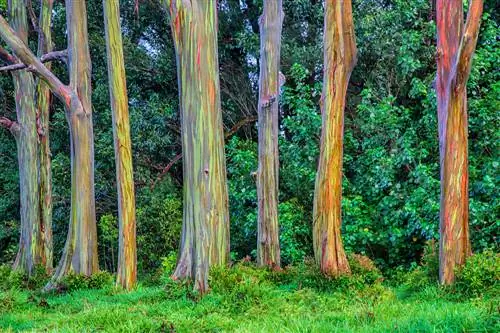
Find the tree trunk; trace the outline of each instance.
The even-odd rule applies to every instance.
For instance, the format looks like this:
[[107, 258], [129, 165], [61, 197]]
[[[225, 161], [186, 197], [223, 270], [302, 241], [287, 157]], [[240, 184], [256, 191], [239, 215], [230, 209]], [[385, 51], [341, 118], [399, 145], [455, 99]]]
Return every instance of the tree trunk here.
[[110, 95], [113, 119], [113, 128], [116, 164], [116, 177], [118, 192], [119, 245], [118, 257], [117, 284], [128, 290], [132, 289], [136, 284], [137, 276], [136, 231], [135, 199], [133, 175], [132, 154], [125, 69], [123, 51], [118, 0], [103, 0], [108, 62], [108, 71]]
[[184, 194], [183, 223], [180, 252], [177, 266], [173, 278], [192, 278], [195, 283], [195, 289], [202, 293], [208, 291], [208, 274], [210, 266], [217, 265], [221, 266], [227, 263], [229, 255], [229, 223], [228, 200], [220, 95], [217, 41], [217, 12], [215, 0], [167, 0], [167, 5], [170, 13], [173, 37], [176, 48], [181, 116], [183, 160]]
[[257, 175], [258, 219], [257, 262], [259, 266], [280, 267], [281, 262], [280, 257], [278, 211], [279, 156], [278, 143], [278, 129], [280, 82], [280, 56], [281, 36], [283, 17], [282, 0], [265, 0], [263, 13], [259, 20], [260, 26], [260, 36], [261, 42], [258, 117], [259, 164]]
[[471, 62], [478, 36], [483, 4], [483, 0], [471, 0], [469, 7], [469, 14], [464, 28], [463, 4], [461, 0], [437, 0], [436, 8], [437, 26], [437, 68], [437, 88], [441, 178], [440, 221], [440, 283], [445, 284], [451, 284], [454, 280], [454, 270], [457, 265], [462, 265], [471, 253], [468, 222], [468, 144], [467, 129], [468, 125], [466, 85], [470, 72]]
[[71, 168], [72, 178], [70, 219], [68, 235], [62, 257], [52, 279], [44, 289], [50, 290], [60, 278], [69, 272], [73, 272], [88, 275], [98, 271], [96, 218], [95, 213], [94, 180], [94, 153], [91, 100], [90, 57], [88, 43], [85, 1], [75, 1], [67, 0], [66, 5], [68, 36], [68, 56], [70, 84], [65, 86], [31, 51], [16, 35], [4, 18], [0, 14], [0, 36], [11, 48], [19, 60], [38, 76], [46, 82], [55, 96], [65, 105], [67, 118], [70, 130], [71, 156]]
[[[45, 263], [45, 254], [43, 240], [43, 229], [40, 223], [39, 208], [38, 166], [39, 162], [38, 143], [34, 97], [35, 88], [33, 75], [25, 70], [13, 72], [14, 87], [15, 89], [16, 109], [18, 130], [15, 135], [17, 144], [18, 154], [20, 189], [20, 218], [21, 222], [19, 247], [13, 268], [24, 271], [31, 275], [36, 265]], [[28, 43], [28, 26], [26, 8], [24, 0], [9, 0], [9, 8], [12, 27], [24, 45]]]
[[351, 0], [338, 1], [334, 0], [327, 0], [325, 6], [324, 33], [324, 77], [322, 99], [322, 125], [319, 164], [316, 178], [313, 213], [313, 243], [316, 262], [324, 274], [335, 276], [341, 274], [350, 273], [350, 268], [342, 245], [341, 232], [341, 202], [344, 112], [347, 88], [351, 73], [356, 61], [356, 50], [352, 11]]
[[61, 259], [51, 282], [57, 281], [69, 272], [74, 272], [79, 274], [90, 275], [98, 271], [97, 239], [94, 186], [94, 150], [91, 99], [91, 66], [87, 30], [87, 21], [85, 1], [77, 1], [67, 0], [66, 5], [66, 10], [68, 33], [68, 56], [70, 83], [69, 87], [72, 91], [69, 95], [70, 99], [66, 109], [66, 114], [70, 129], [72, 186], [71, 191], [71, 208], [68, 235]]
[[[40, 221], [42, 230], [47, 270], [51, 271], [53, 267], [53, 252], [52, 229], [52, 186], [51, 157], [49, 139], [49, 124], [51, 97], [50, 87], [42, 80], [38, 79], [37, 92], [37, 111], [39, 131], [40, 161]], [[51, 20], [53, 0], [41, 0], [39, 24], [38, 56], [41, 57], [45, 54], [52, 52], [53, 48], [51, 37]], [[50, 70], [52, 65], [48, 62], [45, 66]]]

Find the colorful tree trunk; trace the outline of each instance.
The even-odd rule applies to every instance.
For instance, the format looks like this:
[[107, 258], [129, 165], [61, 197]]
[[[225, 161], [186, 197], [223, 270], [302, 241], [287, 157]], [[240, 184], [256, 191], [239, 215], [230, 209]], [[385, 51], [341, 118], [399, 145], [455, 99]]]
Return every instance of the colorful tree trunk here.
[[[39, 210], [40, 208], [38, 178], [38, 170], [39, 160], [35, 102], [34, 103], [35, 89], [33, 75], [26, 70], [12, 72], [14, 82], [18, 131], [14, 132], [17, 144], [18, 154], [20, 189], [20, 218], [21, 222], [19, 247], [13, 268], [25, 271], [31, 275], [35, 266], [46, 262], [43, 239], [43, 226], [40, 222]], [[9, 0], [9, 8], [12, 28], [23, 43], [28, 44], [28, 25], [26, 7], [24, 0]]]
[[280, 257], [278, 211], [279, 154], [278, 147], [278, 129], [280, 82], [280, 56], [281, 36], [283, 17], [282, 0], [265, 0], [263, 13], [260, 19], [260, 36], [261, 40], [258, 119], [259, 165], [257, 175], [258, 218], [257, 255], [258, 266], [280, 267], [281, 262]]
[[451, 284], [454, 280], [454, 270], [457, 265], [462, 265], [471, 253], [468, 222], [468, 125], [466, 85], [470, 72], [472, 59], [478, 37], [480, 20], [482, 14], [483, 0], [471, 0], [467, 20], [464, 28], [463, 4], [461, 0], [437, 0], [436, 9], [437, 31], [437, 88], [441, 178], [440, 235], [440, 281], [444, 284]]
[[70, 131], [71, 153], [71, 174], [72, 182], [70, 219], [68, 235], [62, 256], [53, 278], [55, 282], [69, 272], [90, 275], [98, 271], [97, 242], [97, 234], [95, 210], [94, 179], [94, 150], [91, 100], [91, 63], [88, 43], [87, 24], [87, 18], [85, 1], [76, 1], [68, 0], [66, 4], [66, 15], [68, 31], [68, 57], [70, 82], [69, 87], [73, 92], [72, 100], [69, 104], [66, 113]]
[[119, 0], [103, 0], [108, 62], [108, 71], [111, 107], [112, 105], [113, 127], [116, 166], [116, 177], [118, 192], [119, 244], [117, 276], [117, 284], [128, 290], [132, 289], [136, 285], [137, 275], [136, 232], [135, 200], [133, 174], [132, 153], [128, 107], [128, 102], [124, 61], [121, 30], [120, 25]]
[[[39, 79], [37, 87], [37, 111], [39, 131], [40, 167], [40, 221], [42, 230], [46, 262], [46, 268], [51, 272], [53, 265], [52, 219], [52, 186], [51, 157], [49, 139], [49, 113], [51, 101], [51, 93], [47, 83]], [[38, 57], [41, 57], [53, 50], [51, 35], [51, 20], [53, 4], [53, 0], [41, 0], [40, 14], [39, 21]], [[48, 62], [45, 66], [50, 70], [51, 66]]]
[[85, 1], [66, 1], [66, 7], [68, 34], [68, 56], [70, 85], [64, 85], [30, 50], [16, 35], [0, 14], [0, 36], [11, 48], [19, 60], [33, 72], [47, 83], [51, 90], [65, 105], [70, 132], [71, 152], [71, 168], [72, 178], [70, 219], [68, 235], [61, 260], [52, 279], [45, 289], [51, 289], [60, 278], [69, 272], [73, 272], [88, 275], [98, 271], [96, 218], [95, 213], [94, 182], [94, 152], [92, 118], [91, 97], [90, 57], [88, 43]]
[[321, 270], [325, 274], [334, 276], [350, 272], [349, 265], [343, 248], [341, 236], [341, 208], [343, 141], [344, 112], [347, 88], [352, 70], [355, 65], [357, 52], [354, 31], [351, 0], [338, 1], [334, 0], [327, 0], [325, 4], [324, 33], [324, 77], [322, 99], [322, 125], [319, 162], [315, 188], [313, 214], [313, 242], [315, 258]]
[[195, 283], [195, 289], [202, 293], [208, 291], [208, 276], [209, 268], [214, 265], [226, 265], [229, 255], [229, 223], [228, 200], [220, 94], [217, 42], [217, 12], [215, 0], [165, 0], [170, 13], [172, 30], [177, 56], [178, 79], [181, 110], [181, 124], [183, 157], [184, 199], [183, 225], [179, 258], [173, 278], [192, 278]]

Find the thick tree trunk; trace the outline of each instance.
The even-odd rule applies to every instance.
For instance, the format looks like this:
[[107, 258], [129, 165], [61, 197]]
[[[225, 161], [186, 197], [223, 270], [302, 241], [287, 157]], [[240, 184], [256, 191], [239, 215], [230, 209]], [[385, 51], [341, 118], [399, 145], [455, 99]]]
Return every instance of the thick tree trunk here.
[[468, 124], [466, 87], [479, 30], [479, 22], [481, 17], [483, 4], [483, 0], [474, 0], [470, 2], [467, 22], [464, 29], [463, 5], [462, 0], [437, 0], [436, 8], [437, 30], [438, 35], [437, 42], [437, 88], [441, 178], [440, 237], [440, 282], [447, 285], [454, 281], [454, 270], [457, 265], [462, 265], [471, 253], [468, 222], [468, 139], [467, 132]]
[[[40, 221], [43, 232], [43, 238], [47, 270], [51, 271], [53, 267], [53, 252], [52, 229], [52, 186], [51, 157], [49, 139], [49, 113], [51, 101], [51, 94], [50, 89], [46, 82], [39, 79], [37, 87], [37, 111], [39, 131], [40, 163]], [[51, 36], [51, 20], [53, 0], [41, 0], [39, 24], [38, 56], [40, 57], [53, 51]], [[50, 70], [51, 66], [48, 62], [45, 66]]]
[[283, 17], [282, 0], [265, 0], [263, 13], [260, 19], [260, 36], [261, 40], [258, 119], [259, 163], [257, 175], [258, 215], [257, 260], [258, 266], [280, 267], [281, 261], [280, 257], [278, 211], [279, 156], [278, 145], [278, 129], [280, 82], [280, 56], [281, 36]]
[[215, 0], [166, 0], [170, 14], [173, 36], [176, 50], [181, 111], [182, 144], [183, 152], [184, 200], [183, 226], [178, 264], [173, 276], [175, 278], [192, 278], [195, 283], [195, 289], [203, 293], [208, 290], [208, 274], [210, 266], [227, 264], [229, 254], [229, 221], [224, 144], [220, 98], [217, 40], [217, 12]]
[[[43, 228], [40, 222], [39, 210], [40, 206], [38, 180], [38, 166], [39, 162], [38, 139], [36, 121], [36, 112], [34, 99], [35, 93], [35, 87], [33, 75], [25, 70], [13, 72], [16, 104], [17, 124], [18, 131], [14, 132], [17, 144], [18, 154], [20, 189], [20, 218], [21, 222], [19, 247], [13, 268], [25, 271], [29, 274], [33, 273], [33, 267], [46, 262], [43, 239]], [[28, 43], [28, 27], [26, 6], [23, 0], [9, 0], [9, 8], [12, 27], [24, 45]]]
[[352, 11], [351, 0], [338, 1], [334, 0], [327, 0], [325, 6], [324, 33], [324, 76], [322, 100], [322, 126], [319, 162], [315, 188], [313, 215], [313, 243], [316, 262], [324, 274], [335, 276], [350, 272], [341, 237], [341, 202], [344, 112], [347, 88], [351, 73], [356, 61], [356, 50]]
[[70, 129], [72, 186], [71, 191], [71, 208], [68, 234], [62, 257], [51, 282], [57, 281], [69, 272], [90, 275], [98, 271], [97, 239], [94, 186], [94, 150], [92, 116], [91, 99], [91, 66], [87, 30], [87, 18], [85, 1], [75, 1], [67, 0], [66, 5], [68, 36], [68, 57], [71, 93], [65, 96], [69, 99], [66, 110], [66, 114]]
[[117, 277], [117, 284], [128, 290], [132, 289], [136, 285], [137, 275], [136, 232], [135, 200], [133, 174], [132, 155], [126, 81], [119, 10], [119, 0], [103, 0], [108, 62], [108, 71], [110, 95], [113, 119], [113, 127], [116, 167], [116, 177], [118, 192], [119, 243]]

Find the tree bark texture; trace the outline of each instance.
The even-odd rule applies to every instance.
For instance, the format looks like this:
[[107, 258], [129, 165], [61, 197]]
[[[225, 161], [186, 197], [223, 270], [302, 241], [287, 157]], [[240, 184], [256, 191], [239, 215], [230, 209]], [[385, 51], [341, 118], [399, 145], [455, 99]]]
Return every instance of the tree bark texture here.
[[355, 65], [357, 52], [354, 31], [351, 0], [327, 0], [325, 4], [324, 33], [324, 76], [322, 98], [322, 124], [319, 161], [315, 187], [313, 214], [313, 244], [316, 262], [324, 274], [335, 276], [341, 274], [350, 273], [350, 268], [344, 250], [341, 237], [341, 204], [344, 112], [347, 88], [351, 73]]
[[[38, 138], [36, 120], [36, 111], [34, 98], [35, 94], [35, 87], [33, 75], [25, 70], [12, 73], [14, 84], [18, 132], [17, 130], [14, 135], [17, 143], [18, 155], [20, 190], [20, 236], [18, 252], [13, 265], [13, 269], [25, 271], [31, 276], [36, 265], [43, 265], [46, 261], [43, 238], [44, 229], [39, 216], [40, 208], [38, 178], [39, 155], [38, 150]], [[22, 43], [28, 44], [28, 26], [26, 6], [24, 0], [9, 0], [9, 10], [12, 27]]]
[[[40, 223], [43, 228], [44, 246], [47, 270], [51, 271], [53, 267], [53, 252], [52, 229], [52, 186], [51, 157], [49, 137], [49, 123], [51, 99], [51, 94], [50, 89], [45, 81], [38, 79], [37, 90], [37, 111], [39, 131], [40, 167]], [[39, 30], [38, 49], [37, 53], [39, 57], [52, 52], [53, 48], [51, 36], [51, 19], [53, 4], [53, 0], [41, 0], [39, 24]], [[45, 66], [50, 70], [52, 65], [48, 62]]]
[[282, 0], [265, 0], [263, 11], [259, 21], [260, 27], [260, 67], [259, 90], [258, 119], [258, 160], [257, 185], [258, 207], [257, 262], [258, 266], [281, 267], [279, 238], [278, 207], [279, 161], [278, 139], [279, 127], [280, 66], [280, 59], [281, 37], [283, 17]]
[[132, 289], [136, 285], [137, 279], [136, 228], [135, 200], [133, 174], [132, 153], [126, 80], [119, 9], [119, 0], [103, 0], [107, 50], [110, 97], [112, 111], [114, 142], [116, 166], [116, 175], [118, 198], [119, 240], [117, 277], [117, 284], [128, 290]]
[[67, 0], [66, 5], [66, 14], [68, 33], [69, 88], [72, 92], [66, 113], [70, 131], [71, 155], [71, 175], [72, 179], [70, 219], [67, 239], [62, 256], [52, 280], [57, 281], [69, 272], [74, 272], [78, 274], [90, 275], [98, 271], [97, 238], [94, 186], [94, 150], [92, 116], [91, 99], [91, 66], [88, 42], [86, 5], [84, 0], [80, 1]]
[[177, 56], [178, 79], [181, 110], [181, 133], [182, 137], [184, 186], [183, 195], [183, 223], [180, 252], [177, 266], [173, 278], [192, 278], [195, 284], [195, 289], [203, 293], [208, 290], [208, 278], [209, 268], [214, 265], [221, 266], [228, 262], [229, 252], [229, 222], [228, 201], [220, 93], [217, 42], [217, 12], [215, 0], [167, 0], [166, 4], [170, 14], [173, 37]]
[[471, 64], [478, 37], [480, 20], [483, 8], [483, 0], [471, 0], [469, 4], [469, 13], [464, 27], [464, 13], [462, 0], [437, 0], [436, 7], [437, 35], [437, 90], [441, 180], [440, 217], [440, 283], [445, 284], [451, 284], [454, 280], [454, 271], [456, 266], [464, 264], [467, 257], [471, 255], [468, 220], [469, 216], [468, 203], [468, 125], [466, 84], [470, 73]]

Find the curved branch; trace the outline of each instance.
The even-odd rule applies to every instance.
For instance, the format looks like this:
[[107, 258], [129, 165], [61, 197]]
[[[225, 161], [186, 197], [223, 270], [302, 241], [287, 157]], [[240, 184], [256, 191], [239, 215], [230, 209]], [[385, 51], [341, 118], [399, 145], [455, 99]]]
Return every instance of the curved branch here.
[[[54, 61], [59, 60], [66, 62], [67, 58], [67, 50], [63, 50], [61, 51], [54, 51], [43, 55], [39, 60], [42, 63], [50, 62]], [[0, 72], [13, 71], [20, 70], [30, 67], [23, 63], [16, 63], [8, 66], [0, 67]]]
[[19, 124], [16, 122], [9, 119], [5, 117], [0, 117], [0, 126], [1, 126], [7, 129], [16, 137], [17, 137], [20, 130]]
[[0, 36], [9, 46], [20, 60], [26, 65], [38, 76], [47, 82], [52, 92], [63, 102], [65, 106], [70, 107], [72, 96], [72, 91], [70, 87], [64, 84], [45, 66], [17, 36], [16, 34], [2, 15], [0, 15]]

